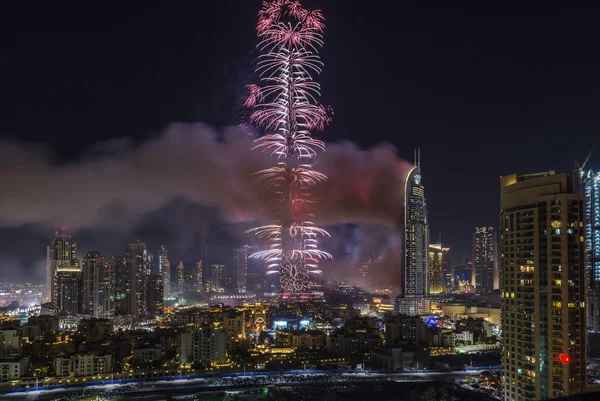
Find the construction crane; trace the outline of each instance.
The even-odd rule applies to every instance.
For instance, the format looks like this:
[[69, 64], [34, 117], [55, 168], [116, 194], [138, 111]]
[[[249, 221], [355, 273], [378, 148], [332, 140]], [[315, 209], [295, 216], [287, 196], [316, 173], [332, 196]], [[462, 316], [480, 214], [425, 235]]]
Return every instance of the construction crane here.
[[584, 190], [583, 185], [584, 180], [583, 178], [584, 174], [584, 170], [591, 156], [595, 150], [597, 146], [600, 141], [600, 137], [598, 137], [591, 150], [587, 156], [582, 164], [581, 163], [580, 165], [578, 161], [575, 161], [575, 171], [577, 174], [579, 181], [579, 189], [582, 194]]

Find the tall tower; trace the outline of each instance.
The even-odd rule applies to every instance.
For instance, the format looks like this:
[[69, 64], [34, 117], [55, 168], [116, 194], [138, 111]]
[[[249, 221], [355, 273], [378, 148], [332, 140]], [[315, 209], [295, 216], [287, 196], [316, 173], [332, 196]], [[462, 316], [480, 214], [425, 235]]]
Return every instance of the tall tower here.
[[185, 273], [184, 269], [185, 269], [182, 261], [180, 261], [180, 263], [177, 267], [177, 289], [179, 296], [183, 296], [185, 289]]
[[114, 298], [114, 314], [117, 316], [130, 314], [128, 311], [129, 307], [129, 295], [131, 288], [130, 277], [126, 258], [121, 256], [114, 256], [110, 262], [114, 277], [114, 288], [113, 292]]
[[129, 244], [126, 259], [129, 282], [129, 291], [127, 297], [127, 312], [135, 318], [148, 315], [148, 297], [149, 281], [151, 272], [151, 268], [146, 247], [144, 243], [137, 242]]
[[436, 244], [429, 244], [429, 258], [428, 262], [429, 272], [429, 294], [435, 294], [442, 293], [444, 290], [443, 281], [444, 275], [443, 266], [446, 255], [450, 248], [442, 246], [440, 238], [440, 243]]
[[46, 253], [46, 282], [43, 291], [43, 302], [52, 302], [52, 292], [54, 271], [53, 268], [53, 264], [55, 248], [55, 238], [51, 237], [47, 246]]
[[212, 267], [211, 278], [212, 276], [211, 288], [212, 292], [224, 292], [223, 281], [223, 277], [226, 272], [226, 265], [221, 265], [213, 264]]
[[194, 271], [193, 273], [194, 289], [196, 293], [200, 293], [204, 292], [203, 277], [203, 260], [199, 260], [195, 265]]
[[[64, 229], [59, 232], [57, 231], [54, 238], [51, 241], [52, 250], [47, 250], [47, 255], [52, 257], [50, 267], [52, 276], [51, 289], [51, 301], [60, 313], [63, 308], [66, 314], [80, 313], [79, 303], [81, 300], [82, 283], [75, 283], [76, 280], [81, 280], [81, 269], [79, 261], [77, 257], [77, 245], [70, 235], [65, 233]], [[70, 304], [74, 302], [78, 303], [76, 309]], [[59, 270], [63, 273], [58, 274]]]
[[248, 256], [248, 247], [242, 247], [244, 248], [234, 249], [233, 262], [233, 270], [234, 276], [235, 290], [240, 294], [245, 294], [247, 290], [247, 278]]
[[424, 187], [421, 182], [420, 150], [415, 150], [415, 165], [408, 173], [405, 184], [405, 212], [403, 226], [403, 243], [404, 255], [402, 291], [402, 295], [396, 299], [395, 306], [396, 312], [416, 315], [430, 312], [429, 303], [427, 299], [429, 292], [428, 254], [429, 250], [429, 230], [424, 192]]
[[93, 318], [98, 318], [109, 319], [115, 317], [115, 291], [116, 287], [115, 282], [115, 265], [114, 260], [105, 260], [105, 258], [100, 256], [101, 260], [94, 265], [95, 268], [93, 274], [94, 279], [92, 287], [93, 288], [92, 301], [93, 307], [92, 312]]
[[476, 231], [473, 235], [473, 266], [472, 283], [478, 292], [488, 293], [499, 288], [498, 275], [498, 240], [497, 233], [493, 227], [476, 227]]
[[172, 297], [171, 280], [171, 267], [170, 263], [168, 259], [167, 259], [163, 262], [162, 266], [163, 282], [163, 291], [164, 299], [169, 299], [169, 301]]
[[105, 263], [104, 258], [98, 251], [89, 251], [83, 259], [82, 267], [83, 271], [83, 292], [82, 313], [88, 315], [93, 315], [96, 307], [94, 301], [98, 299], [97, 296], [98, 285], [101, 278], [98, 276], [104, 269], [102, 265]]
[[501, 255], [503, 303], [502, 302], [504, 393], [504, 400], [541, 400], [583, 393], [587, 384], [585, 334], [585, 283], [583, 229], [584, 213], [583, 196], [574, 192], [574, 178], [572, 174], [557, 174], [550, 172], [521, 175], [514, 174], [502, 178], [500, 182], [501, 195], [500, 228], [502, 235]]
[[586, 230], [585, 234], [586, 248], [587, 300], [587, 325], [589, 329], [588, 336], [588, 352], [591, 354], [600, 354], [600, 173], [593, 173], [590, 169], [584, 182], [585, 198], [585, 224]]
[[204, 289], [206, 293], [210, 293], [211, 279], [211, 271], [208, 258], [207, 238], [206, 231], [203, 227], [202, 231], [201, 236], [200, 252], [201, 250], [201, 259], [203, 263], [203, 273], [202, 277]]
[[168, 259], [168, 252], [167, 248], [163, 245], [161, 245], [159, 250], [158, 259], [158, 274], [164, 277], [163, 273], [164, 271], [164, 265], [165, 263]]

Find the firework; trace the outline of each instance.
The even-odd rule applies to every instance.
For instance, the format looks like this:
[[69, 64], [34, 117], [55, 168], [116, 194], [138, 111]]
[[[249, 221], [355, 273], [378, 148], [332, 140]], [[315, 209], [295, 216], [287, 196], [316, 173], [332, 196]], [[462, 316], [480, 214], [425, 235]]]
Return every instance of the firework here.
[[318, 249], [318, 238], [330, 235], [310, 221], [320, 200], [311, 196], [311, 188], [326, 181], [327, 177], [313, 169], [314, 159], [325, 150], [325, 144], [311, 136], [311, 131], [323, 130], [330, 122], [330, 109], [318, 103], [321, 87], [313, 79], [311, 74], [319, 74], [323, 65], [318, 56], [318, 50], [323, 43], [324, 18], [320, 10], [309, 11], [303, 8], [299, 1], [285, 0], [263, 1], [256, 29], [260, 42], [258, 47], [261, 51], [257, 67], [260, 84], [248, 86], [249, 94], [244, 106], [254, 109], [249, 117], [251, 123], [265, 130], [265, 134], [257, 140], [254, 148], [278, 159], [276, 166], [255, 172], [256, 182], [268, 188], [272, 196], [262, 207], [262, 211], [274, 217], [273, 223], [247, 231], [268, 243], [268, 248], [250, 256], [263, 259], [268, 267], [267, 274], [279, 274], [282, 293], [301, 293], [307, 291], [310, 274], [321, 274], [319, 266], [321, 260], [331, 258], [329, 254]]

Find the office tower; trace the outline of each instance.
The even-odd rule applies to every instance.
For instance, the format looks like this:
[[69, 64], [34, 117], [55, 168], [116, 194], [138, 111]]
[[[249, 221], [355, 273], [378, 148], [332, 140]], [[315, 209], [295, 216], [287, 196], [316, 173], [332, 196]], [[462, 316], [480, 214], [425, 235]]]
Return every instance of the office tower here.
[[203, 293], [204, 291], [203, 280], [203, 262], [204, 261], [200, 260], [195, 264], [193, 278], [194, 288], [196, 293]]
[[585, 178], [584, 184], [585, 200], [585, 228], [586, 254], [587, 296], [586, 305], [588, 334], [587, 332], [588, 350], [589, 355], [600, 355], [600, 173], [594, 173], [590, 170]]
[[129, 291], [127, 295], [127, 312], [135, 318], [143, 317], [148, 314], [148, 285], [151, 269], [147, 251], [144, 243], [137, 242], [129, 244], [126, 258], [129, 281]]
[[472, 283], [478, 292], [488, 293], [499, 288], [498, 275], [498, 240], [497, 233], [493, 227], [476, 227], [476, 231], [473, 235], [473, 262]]
[[424, 192], [424, 187], [421, 182], [420, 159], [420, 151], [415, 151], [415, 166], [408, 172], [405, 184], [405, 212], [403, 226], [403, 243], [404, 255], [402, 293], [395, 301], [397, 308], [396, 312], [412, 315], [430, 313], [429, 303], [427, 299], [429, 292], [428, 261], [429, 241], [429, 230]]
[[224, 289], [222, 281], [223, 277], [225, 274], [226, 265], [219, 265], [216, 264], [212, 265], [211, 278], [212, 278], [211, 285], [211, 292], [224, 292]]
[[127, 258], [119, 256], [114, 256], [110, 262], [112, 271], [114, 272], [114, 312], [115, 316], [120, 316], [128, 314], [129, 307], [128, 303], [129, 299], [128, 295], [131, 289], [130, 286], [130, 277], [129, 272], [127, 269]]
[[163, 291], [164, 299], [172, 299], [173, 295], [172, 296], [171, 285], [171, 262], [169, 262], [169, 259], [165, 259], [165, 260], [162, 265], [163, 277]]
[[452, 268], [449, 260], [447, 259], [443, 259], [442, 265], [443, 275], [443, 285], [445, 292], [449, 293], [453, 291], [454, 285], [454, 277], [453, 268]]
[[99, 265], [103, 265], [105, 262], [103, 256], [96, 251], [89, 251], [82, 260], [83, 280], [83, 294], [82, 313], [86, 315], [93, 315], [95, 309], [94, 300], [98, 298], [95, 295], [98, 288], [99, 278], [97, 275], [101, 269]]
[[107, 261], [102, 257], [101, 263], [96, 263], [95, 266], [93, 288], [93, 305], [92, 314], [94, 318], [109, 319], [115, 317], [115, 291], [116, 287], [115, 282], [115, 267], [114, 260]]
[[158, 259], [158, 274], [164, 277], [164, 272], [165, 268], [164, 266], [168, 259], [168, 252], [167, 248], [163, 245], [161, 245], [159, 250]]
[[570, 174], [557, 174], [550, 172], [522, 175], [515, 174], [501, 178], [501, 259], [503, 301], [502, 305], [504, 392], [504, 400], [541, 400], [578, 394], [585, 391], [587, 382], [585, 342], [585, 285], [583, 227], [584, 215], [583, 196], [574, 192], [574, 177]]
[[177, 291], [179, 296], [183, 296], [185, 288], [185, 274], [184, 270], [185, 270], [182, 260], [180, 263], [177, 267]]
[[237, 293], [242, 294], [246, 293], [247, 288], [248, 253], [248, 247], [242, 247], [244, 248], [234, 249], [233, 262], [233, 268], [235, 287]]
[[83, 285], [82, 269], [78, 266], [57, 266], [54, 273], [53, 288], [54, 286], [54, 303], [57, 312], [60, 316], [71, 315], [76, 315], [82, 313]]
[[148, 313], [149, 317], [154, 317], [163, 314], [164, 298], [163, 290], [164, 286], [163, 277], [157, 274], [153, 274], [150, 278], [149, 283], [150, 289], [148, 293], [149, 294], [148, 305]]
[[45, 285], [43, 289], [43, 302], [52, 302], [52, 291], [53, 275], [54, 275], [52, 263], [54, 259], [55, 238], [51, 237], [47, 246], [46, 253], [46, 280]]
[[430, 244], [429, 247], [429, 294], [436, 294], [444, 292], [443, 280], [444, 276], [443, 265], [445, 257], [450, 248], [441, 246], [441, 240], [439, 244]]
[[77, 257], [77, 245], [70, 235], [66, 233], [63, 228], [60, 232], [56, 231], [54, 238], [50, 240], [51, 251], [47, 250], [47, 257], [51, 256], [50, 270], [52, 278], [50, 296], [51, 294], [51, 302], [57, 307], [58, 288], [55, 286], [57, 277], [56, 273], [59, 268], [63, 269], [65, 271], [70, 271], [81, 270], [79, 261]]

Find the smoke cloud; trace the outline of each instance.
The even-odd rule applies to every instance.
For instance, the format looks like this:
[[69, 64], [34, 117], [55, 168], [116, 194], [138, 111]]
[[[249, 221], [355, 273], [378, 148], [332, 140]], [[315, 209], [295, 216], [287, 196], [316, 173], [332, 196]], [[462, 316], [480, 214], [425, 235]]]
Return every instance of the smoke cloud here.
[[[49, 227], [67, 227], [71, 231], [90, 228], [128, 229], [146, 215], [164, 207], [174, 200], [182, 198], [189, 202], [218, 209], [225, 220], [232, 222], [245, 222], [263, 219], [258, 213], [257, 203], [264, 198], [264, 189], [254, 183], [253, 173], [271, 163], [266, 155], [251, 151], [252, 141], [237, 128], [229, 128], [218, 132], [203, 124], [177, 124], [168, 127], [162, 135], [136, 146], [125, 139], [96, 144], [76, 161], [65, 164], [54, 163], [49, 150], [22, 144], [0, 141], [0, 227], [15, 227], [30, 225], [41, 225]], [[390, 146], [382, 146], [369, 150], [362, 150], [350, 143], [328, 145], [327, 151], [318, 162], [317, 169], [329, 176], [328, 182], [316, 188], [316, 195], [323, 200], [324, 208], [319, 217], [320, 223], [331, 224], [346, 222], [383, 224], [392, 227], [396, 226], [402, 210], [403, 182], [410, 165], [400, 159]]]

